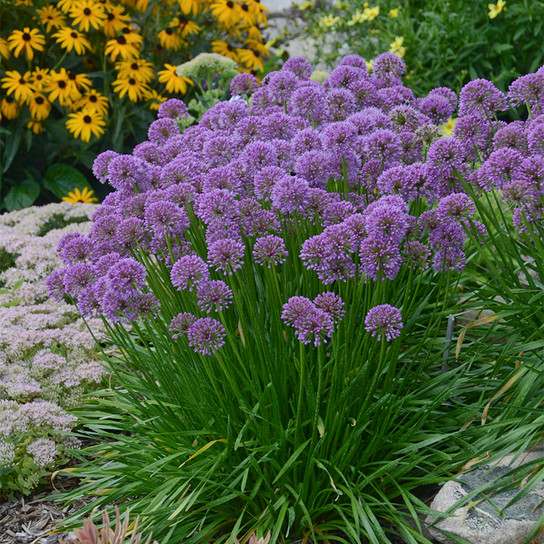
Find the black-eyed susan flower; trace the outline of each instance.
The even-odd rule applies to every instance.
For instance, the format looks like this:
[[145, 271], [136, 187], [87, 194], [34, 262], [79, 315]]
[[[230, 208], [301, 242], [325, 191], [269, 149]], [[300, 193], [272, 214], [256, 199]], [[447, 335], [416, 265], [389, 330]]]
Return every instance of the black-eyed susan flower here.
[[42, 122], [32, 119], [30, 119], [26, 124], [26, 128], [31, 131], [35, 134], [39, 134], [43, 132], [43, 126]]
[[105, 17], [102, 23], [102, 30], [106, 36], [112, 38], [121, 31], [122, 28], [125, 27], [130, 18], [124, 11], [123, 6], [113, 6], [107, 5], [105, 12]]
[[143, 42], [143, 38], [136, 28], [131, 24], [130, 25], [126, 25], [121, 29], [121, 33], [124, 37], [128, 44], [135, 45], [133, 46], [140, 47]]
[[178, 0], [178, 3], [183, 13], [187, 15], [192, 12], [194, 15], [198, 14], [202, 6], [203, 2], [202, 0]]
[[70, 16], [73, 20], [73, 25], [77, 25], [80, 30], [86, 32], [92, 27], [98, 30], [100, 27], [105, 17], [103, 5], [92, 0], [79, 0], [77, 3], [73, 4], [70, 10]]
[[261, 4], [260, 0], [245, 0], [249, 7], [250, 11], [254, 14], [257, 25], [261, 25], [267, 26], [267, 22], [266, 13], [269, 11], [267, 7]]
[[61, 28], [65, 25], [65, 15], [53, 5], [48, 5], [40, 9], [36, 9], [41, 22], [45, 26], [46, 32], [50, 32], [54, 29]]
[[237, 49], [231, 45], [224, 41], [220, 40], [213, 40], [211, 43], [211, 49], [213, 53], [216, 53], [229, 58], [238, 62], [238, 58]]
[[74, 50], [77, 55], [84, 55], [86, 51], [91, 49], [91, 43], [85, 36], [83, 33], [75, 29], [68, 27], [63, 27], [52, 35], [60, 46], [68, 52]]
[[20, 113], [21, 107], [13, 96], [4, 97], [0, 103], [0, 111], [3, 117], [4, 117], [8, 120], [12, 120], [16, 118]]
[[145, 92], [150, 88], [144, 83], [134, 78], [131, 77], [127, 78], [119, 78], [114, 81], [112, 85], [113, 90], [122, 98], [126, 95], [133, 102], [137, 102], [143, 99]]
[[158, 72], [158, 81], [165, 84], [166, 91], [173, 94], [180, 93], [185, 94], [187, 90], [187, 85], [193, 85], [193, 82], [189, 78], [183, 77], [179, 77], [176, 73], [176, 65], [164, 64], [165, 69]]
[[78, 1], [79, 0], [59, 0], [56, 5], [56, 7], [62, 11], [64, 13], [68, 14], [72, 8]]
[[69, 132], [73, 134], [74, 138], [78, 138], [85, 142], [89, 142], [92, 135], [99, 137], [103, 134], [106, 123], [103, 118], [95, 111], [85, 107], [83, 110], [69, 114], [68, 119], [65, 124]]
[[31, 29], [25, 26], [23, 30], [14, 30], [8, 38], [8, 47], [13, 53], [14, 57], [19, 57], [24, 52], [28, 60], [32, 60], [34, 57], [34, 50], [39, 51], [44, 51], [45, 37], [36, 29]]
[[6, 71], [6, 76], [2, 78], [2, 87], [6, 89], [7, 95], [13, 95], [16, 101], [23, 104], [32, 99], [34, 90], [30, 80], [31, 78], [31, 73], [27, 72], [22, 75], [17, 70]]
[[182, 39], [180, 34], [174, 28], [168, 27], [160, 32], [157, 36], [160, 44], [163, 48], [167, 50], [178, 51], [182, 45], [187, 43]]
[[232, 0], [214, 0], [211, 4], [210, 10], [213, 17], [220, 23], [228, 27], [235, 26], [237, 22], [241, 19], [241, 6]]
[[105, 54], [109, 56], [111, 61], [114, 62], [119, 56], [124, 59], [130, 59], [135, 58], [139, 56], [139, 50], [134, 44], [128, 43], [124, 35], [120, 35], [108, 41], [105, 48]]
[[48, 117], [51, 111], [51, 104], [48, 100], [43, 94], [39, 93], [35, 93], [33, 98], [28, 104], [29, 109], [32, 119], [36, 121], [42, 121]]
[[156, 111], [159, 109], [161, 103], [165, 102], [168, 98], [161, 95], [154, 89], [149, 89], [144, 95], [144, 101], [145, 99], [148, 103], [149, 110]]
[[75, 86], [80, 93], [92, 87], [92, 82], [87, 75], [82, 73], [78, 74], [71, 70], [67, 71], [69, 81], [70, 80]]
[[261, 58], [267, 58], [271, 55], [268, 50], [262, 41], [263, 40], [246, 39], [246, 45], [252, 50], [258, 53]]
[[68, 73], [65, 68], [61, 68], [59, 72], [51, 71], [49, 80], [44, 90], [44, 91], [49, 93], [49, 101], [53, 102], [58, 99], [60, 106], [66, 106], [70, 105], [75, 101], [80, 98], [81, 94], [74, 83], [70, 78]]
[[98, 92], [94, 89], [92, 89], [87, 92], [75, 103], [76, 109], [87, 108], [95, 111], [99, 114], [104, 117], [108, 114], [108, 110], [109, 104], [108, 100], [105, 96]]
[[243, 24], [248, 26], [257, 24], [257, 19], [255, 10], [251, 9], [249, 3], [242, 1], [239, 12], [240, 16], [240, 20]]
[[258, 26], [253, 25], [244, 29], [247, 34], [247, 38], [249, 39], [256, 40], [260, 42], [262, 42], [262, 36], [261, 31]]
[[36, 67], [31, 73], [31, 81], [33, 86], [36, 91], [40, 91], [43, 90], [47, 83], [49, 78], [49, 69], [45, 68]]
[[150, 83], [155, 77], [153, 66], [153, 64], [146, 60], [141, 58], [134, 59], [123, 61], [116, 63], [115, 67], [118, 72], [118, 78], [134, 78], [144, 83]]
[[8, 59], [10, 56], [10, 54], [7, 40], [3, 39], [5, 38], [0, 38], [0, 61], [3, 59]]
[[263, 64], [261, 56], [258, 51], [254, 51], [250, 49], [239, 49], [238, 53], [239, 57], [239, 61], [242, 65], [251, 70], [263, 70]]
[[94, 195], [94, 191], [88, 188], [89, 187], [84, 187], [82, 191], [76, 187], [73, 191], [69, 191], [67, 196], [62, 197], [62, 201], [73, 203], [73, 204], [80, 203], [94, 203], [99, 201]]
[[189, 35], [196, 35], [201, 31], [201, 27], [196, 23], [182, 16], [180, 16], [175, 18], [170, 22], [169, 26], [173, 28], [178, 28], [178, 29], [183, 39], [184, 38]]

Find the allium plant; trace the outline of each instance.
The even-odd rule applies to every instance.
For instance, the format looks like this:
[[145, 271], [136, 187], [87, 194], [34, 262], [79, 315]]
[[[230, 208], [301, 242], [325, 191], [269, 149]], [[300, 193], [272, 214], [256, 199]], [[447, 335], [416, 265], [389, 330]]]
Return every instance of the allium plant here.
[[[416, 490], [424, 484], [438, 484], [488, 450], [494, 457], [530, 444], [542, 430], [542, 417], [533, 413], [542, 401], [542, 358], [536, 355], [535, 330], [513, 329], [511, 319], [464, 331], [454, 360], [449, 350], [448, 315], [465, 313], [467, 289], [474, 288], [472, 303], [481, 312], [482, 264], [475, 247], [492, 247], [496, 228], [485, 228], [476, 212], [486, 199], [489, 182], [504, 190], [523, 168], [522, 211], [514, 215], [520, 232], [533, 236], [540, 208], [539, 118], [527, 122], [527, 149], [493, 158], [492, 139], [437, 138], [438, 111], [402, 85], [403, 61], [390, 53], [376, 58], [372, 77], [359, 56], [346, 57], [322, 85], [310, 79], [311, 67], [303, 58], [291, 59], [259, 88], [240, 78], [240, 98], [213, 106], [197, 125], [157, 142], [160, 160], [108, 153], [96, 158], [97, 172], [115, 188], [95, 214], [88, 236], [67, 236], [58, 244], [65, 266], [50, 277], [51, 295], [72, 297], [85, 317], [103, 316], [109, 338], [121, 348], [121, 357], [109, 360], [116, 377], [113, 399], [84, 414], [92, 437], [103, 437], [76, 472], [85, 480], [68, 498], [91, 492], [102, 506], [131, 498], [131, 507], [162, 542], [207, 542], [215, 538], [269, 538], [271, 542], [309, 540], [389, 542], [393, 535], [424, 544], [417, 515], [430, 512]], [[464, 103], [461, 108], [492, 134], [502, 127], [493, 117], [506, 101], [494, 88], [484, 114]], [[455, 94], [442, 87], [430, 95], [445, 97], [451, 110], [457, 107]], [[495, 177], [472, 180], [486, 162]], [[507, 384], [509, 404], [486, 405], [504, 393]], [[486, 425], [470, 425], [484, 410], [489, 420]]]

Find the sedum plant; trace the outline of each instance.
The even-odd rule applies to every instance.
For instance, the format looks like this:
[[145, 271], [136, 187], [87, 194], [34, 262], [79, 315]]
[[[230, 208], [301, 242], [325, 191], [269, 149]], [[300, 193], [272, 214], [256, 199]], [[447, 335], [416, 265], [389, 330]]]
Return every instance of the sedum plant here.
[[159, 105], [169, 97], [185, 95], [194, 96], [193, 86], [201, 82], [175, 74], [176, 66], [205, 51], [217, 53], [229, 58], [239, 70], [263, 71], [263, 62], [269, 55], [261, 33], [266, 25], [266, 8], [257, 1], [195, 0], [69, 0], [57, 2], [49, 0], [1, 1], [0, 16], [5, 22], [0, 33], [0, 79], [2, 90], [0, 101], [0, 131], [2, 139], [0, 178], [0, 209], [12, 210], [31, 205], [41, 194], [43, 199], [60, 198], [76, 188], [84, 190], [85, 180], [60, 187], [54, 170], [42, 181], [43, 175], [52, 164], [67, 163], [83, 171], [91, 167], [93, 158], [99, 151], [110, 148], [120, 151], [129, 149], [142, 138]]
[[[96, 493], [98, 506], [131, 499], [131, 507], [163, 542], [208, 542], [212, 540], [391, 542], [394, 537], [425, 544], [418, 515], [431, 513], [421, 494], [423, 485], [435, 486], [489, 453], [493, 459], [536, 443], [544, 427], [538, 408], [544, 399], [541, 321], [534, 317], [536, 303], [523, 307], [524, 296], [541, 298], [541, 282], [533, 278], [526, 292], [511, 286], [503, 303], [492, 301], [497, 315], [488, 327], [455, 328], [457, 350], [450, 349], [449, 317], [486, 309], [492, 284], [484, 272], [500, 270], [497, 252], [514, 264], [522, 237], [530, 257], [541, 243], [542, 183], [543, 70], [513, 82], [508, 97], [487, 80], [474, 80], [459, 95], [443, 86], [418, 99], [403, 83], [404, 61], [392, 53], [376, 56], [370, 75], [361, 56], [346, 56], [322, 84], [311, 79], [312, 67], [303, 57], [290, 59], [261, 86], [251, 74], [239, 74], [230, 83], [234, 101], [216, 103], [197, 124], [180, 132], [178, 122], [188, 111], [178, 99], [162, 103], [144, 141], [130, 155], [107, 151], [94, 160], [95, 176], [115, 188], [94, 215], [90, 234], [70, 233], [57, 247], [64, 266], [48, 277], [49, 293], [57, 299], [70, 297], [87, 318], [103, 317], [109, 339], [120, 348], [120, 356], [108, 358], [116, 379], [111, 395], [80, 415], [99, 444], [86, 449], [76, 473], [83, 481], [67, 498]], [[531, 118], [510, 126], [494, 118], [510, 104], [528, 104]], [[496, 248], [498, 227], [486, 214], [506, 220], [510, 245]], [[543, 475], [532, 462], [514, 474], [534, 486]], [[443, 137], [442, 125], [458, 110], [454, 136]], [[515, 205], [513, 224], [503, 202]], [[520, 313], [514, 318], [507, 306], [514, 301]], [[530, 266], [538, 276], [542, 266], [531, 261]], [[508, 390], [508, 403], [495, 402]]]

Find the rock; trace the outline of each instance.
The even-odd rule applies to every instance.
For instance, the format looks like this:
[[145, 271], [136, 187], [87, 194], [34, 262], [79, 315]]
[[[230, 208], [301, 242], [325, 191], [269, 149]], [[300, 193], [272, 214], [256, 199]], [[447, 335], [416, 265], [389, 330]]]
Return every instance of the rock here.
[[[432, 538], [443, 544], [454, 544], [453, 540], [437, 529], [446, 531], [473, 544], [522, 544], [544, 513], [544, 485], [541, 484], [512, 506], [504, 508], [520, 489], [517, 488], [487, 496], [482, 493], [473, 498], [469, 504], [454, 511], [454, 516], [445, 519], [430, 527], [437, 520], [436, 516], [427, 516], [425, 522]], [[513, 461], [514, 455], [506, 457], [496, 466], [486, 465], [459, 475], [457, 481], [447, 482], [441, 489], [431, 504], [431, 509], [444, 512], [454, 504], [475, 489], [483, 486], [498, 478], [502, 478], [514, 467], [538, 458], [544, 458], [544, 444], [540, 444], [537, 448]], [[531, 540], [530, 544], [544, 544], [544, 526], [542, 532]], [[502, 518], [496, 511], [503, 511]]]

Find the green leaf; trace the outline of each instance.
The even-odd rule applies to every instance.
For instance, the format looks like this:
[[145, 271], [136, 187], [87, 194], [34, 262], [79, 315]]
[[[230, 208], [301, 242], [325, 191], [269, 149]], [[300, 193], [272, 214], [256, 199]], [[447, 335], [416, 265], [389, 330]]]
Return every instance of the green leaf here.
[[45, 175], [44, 186], [58, 197], [61, 198], [68, 195], [68, 192], [78, 188], [82, 190], [86, 187], [90, 189], [91, 188], [87, 180], [83, 174], [73, 167], [65, 164], [55, 164], [48, 169]]
[[31, 206], [39, 195], [40, 191], [40, 186], [36, 182], [29, 180], [23, 180], [22, 182], [12, 187], [5, 197], [4, 205], [8, 211], [19, 210], [26, 207]]

